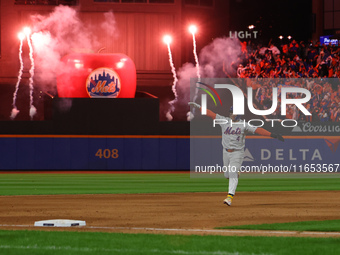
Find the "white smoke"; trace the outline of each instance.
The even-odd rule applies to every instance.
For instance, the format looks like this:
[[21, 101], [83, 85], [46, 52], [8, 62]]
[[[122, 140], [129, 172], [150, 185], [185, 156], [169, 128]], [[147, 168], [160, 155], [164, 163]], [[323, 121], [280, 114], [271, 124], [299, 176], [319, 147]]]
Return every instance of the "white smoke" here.
[[203, 48], [200, 54], [200, 59], [201, 65], [204, 65], [204, 69], [205, 77], [214, 78], [220, 78], [227, 77], [223, 70], [223, 63], [229, 69], [231, 64], [237, 62], [241, 53], [241, 47], [239, 39], [229, 38], [216, 38], [212, 43], [207, 46]]
[[[226, 71], [230, 74], [236, 71], [231, 65], [238, 62], [241, 54], [241, 47], [239, 39], [229, 38], [216, 38], [213, 42], [206, 46], [202, 49], [199, 55], [200, 67], [200, 73], [202, 78], [223, 78], [227, 77]], [[190, 63], [186, 63], [177, 71], [179, 79], [178, 82], [178, 89], [181, 101], [183, 105], [192, 100], [195, 94], [195, 90], [192, 85], [190, 89], [190, 78], [198, 79], [196, 69], [194, 65]]]
[[195, 92], [195, 89], [191, 88], [192, 89], [190, 92], [190, 85], [191, 79], [197, 79], [197, 70], [193, 63], [185, 63], [178, 71], [177, 73], [179, 78], [178, 77], [177, 89], [179, 93], [181, 101], [188, 102], [190, 101], [190, 93], [192, 96]]
[[[97, 52], [99, 48], [105, 46], [100, 44], [97, 34], [112, 36], [117, 34], [117, 28], [115, 19], [112, 12], [103, 13], [104, 20], [100, 25], [95, 27], [82, 21], [77, 10], [67, 6], [61, 5], [55, 8], [53, 12], [47, 15], [37, 15], [31, 16], [34, 25], [32, 38], [35, 54], [36, 67], [38, 71], [37, 78], [38, 83], [43, 86], [52, 86], [55, 90], [56, 79], [56, 75], [67, 71], [60, 59], [65, 55], [72, 52]], [[51, 87], [46, 88], [51, 90]]]
[[33, 120], [34, 115], [38, 112], [37, 111], [35, 107], [33, 106], [35, 105], [31, 105], [29, 112], [30, 118], [31, 116], [31, 120]]
[[15, 107], [12, 108], [14, 109], [12, 109], [10, 117], [12, 120], [15, 119], [15, 118], [20, 111]]
[[111, 12], [104, 13], [105, 20], [101, 25], [102, 30], [108, 34], [111, 37], [117, 38], [119, 35], [117, 28], [116, 20], [115, 19], [113, 12], [109, 11]]
[[56, 51], [60, 54], [63, 55], [70, 52], [70, 50], [82, 48], [92, 50], [93, 46], [97, 47], [98, 42], [96, 41], [96, 37], [92, 34], [91, 30], [88, 25], [87, 25], [81, 21], [78, 14], [76, 10], [70, 7], [61, 5], [61, 6], [56, 7], [54, 11], [47, 16], [37, 15], [31, 17], [34, 23], [34, 32], [42, 32], [43, 36], [45, 34], [56, 42], [52, 45], [52, 50]]

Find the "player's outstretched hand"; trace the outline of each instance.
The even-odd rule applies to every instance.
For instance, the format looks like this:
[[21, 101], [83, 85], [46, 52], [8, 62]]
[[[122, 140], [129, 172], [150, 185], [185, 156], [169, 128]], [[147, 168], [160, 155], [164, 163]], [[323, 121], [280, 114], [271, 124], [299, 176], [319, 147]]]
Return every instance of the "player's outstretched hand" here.
[[271, 133], [271, 137], [279, 140], [280, 141], [284, 142], [284, 137], [283, 139], [282, 135], [274, 133]]
[[188, 104], [191, 106], [195, 107], [200, 109], [202, 107], [200, 105], [194, 102], [189, 102]]

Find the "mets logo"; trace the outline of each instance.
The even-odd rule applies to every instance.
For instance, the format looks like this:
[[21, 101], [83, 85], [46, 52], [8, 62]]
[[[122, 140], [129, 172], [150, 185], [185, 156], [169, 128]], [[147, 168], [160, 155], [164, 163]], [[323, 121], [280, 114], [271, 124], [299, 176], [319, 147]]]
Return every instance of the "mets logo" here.
[[91, 98], [117, 98], [120, 92], [121, 88], [121, 84], [119, 75], [112, 69], [104, 67], [100, 67], [102, 68], [98, 68], [91, 72], [86, 81], [87, 92]]

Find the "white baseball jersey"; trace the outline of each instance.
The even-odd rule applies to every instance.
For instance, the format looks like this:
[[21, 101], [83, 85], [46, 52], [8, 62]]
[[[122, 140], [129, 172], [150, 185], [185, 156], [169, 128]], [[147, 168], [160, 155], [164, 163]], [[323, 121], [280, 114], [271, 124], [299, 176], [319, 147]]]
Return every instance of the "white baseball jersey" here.
[[226, 123], [218, 124], [221, 126], [222, 132], [222, 144], [223, 148], [228, 149], [243, 150], [245, 146], [245, 136], [247, 132], [254, 133], [257, 128], [257, 127], [250, 126], [246, 121], [242, 120], [237, 121], [232, 121], [229, 117], [225, 117], [218, 114], [216, 114], [216, 118], [214, 119], [221, 119], [226, 120]]

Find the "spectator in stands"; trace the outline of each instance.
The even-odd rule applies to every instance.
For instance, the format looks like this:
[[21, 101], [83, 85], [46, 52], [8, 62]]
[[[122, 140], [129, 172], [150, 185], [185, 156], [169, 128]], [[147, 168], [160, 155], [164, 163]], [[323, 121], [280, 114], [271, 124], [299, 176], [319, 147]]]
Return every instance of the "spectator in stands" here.
[[328, 115], [326, 111], [327, 110], [323, 110], [320, 115], [320, 120], [321, 122], [325, 122], [329, 120]]
[[294, 39], [290, 44], [289, 47], [289, 53], [291, 57], [293, 57], [298, 54], [299, 45], [298, 44]]
[[[233, 62], [230, 69], [237, 71], [237, 77], [244, 78], [256, 78], [239, 85], [243, 90], [247, 87], [252, 87], [255, 98], [255, 102], [261, 109], [267, 109], [271, 107], [272, 101], [272, 85], [266, 83], [264, 79], [257, 83], [256, 79], [267, 78], [301, 78], [292, 83], [286, 83], [285, 86], [296, 86], [308, 89], [312, 95], [310, 101], [306, 106], [312, 114], [312, 117], [300, 114], [299, 109], [287, 108], [288, 115], [295, 119], [307, 121], [340, 121], [340, 81], [336, 80], [331, 82], [320, 78], [336, 77], [340, 77], [340, 49], [333, 46], [322, 46], [315, 44], [300, 42], [299, 44], [294, 40], [288, 45], [282, 45], [279, 50], [273, 43], [267, 48], [256, 45], [250, 41], [246, 45], [244, 42], [242, 53], [238, 60]], [[272, 116], [277, 116], [277, 113], [273, 113]]]

